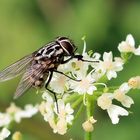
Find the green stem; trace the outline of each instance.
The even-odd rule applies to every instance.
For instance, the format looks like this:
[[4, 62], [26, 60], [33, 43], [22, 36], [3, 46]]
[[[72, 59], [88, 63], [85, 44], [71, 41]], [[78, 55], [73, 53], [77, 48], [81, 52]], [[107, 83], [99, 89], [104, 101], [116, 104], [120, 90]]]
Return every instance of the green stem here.
[[77, 99], [79, 96], [80, 98], [80, 95], [76, 93], [75, 93], [71, 95], [65, 100], [65, 103], [67, 103]]
[[[74, 118], [73, 123], [74, 125], [74, 123], [77, 119], [83, 110], [84, 105], [83, 104], [82, 102]], [[72, 126], [69, 126], [69, 130], [71, 127]]]
[[[93, 111], [92, 102], [93, 100], [90, 99], [90, 96], [87, 97], [87, 101], [86, 112], [87, 120], [93, 115]], [[85, 140], [91, 140], [92, 138], [92, 133], [90, 132], [86, 132], [85, 130]]]
[[80, 104], [83, 99], [82, 95], [81, 97], [79, 97], [72, 105], [73, 110], [75, 108]]
[[84, 103], [82, 103], [79, 108], [78, 112], [76, 113], [74, 121], [77, 119], [83, 110], [84, 105], [82, 104]]
[[91, 140], [92, 139], [92, 135], [91, 132], [85, 132], [85, 140]]

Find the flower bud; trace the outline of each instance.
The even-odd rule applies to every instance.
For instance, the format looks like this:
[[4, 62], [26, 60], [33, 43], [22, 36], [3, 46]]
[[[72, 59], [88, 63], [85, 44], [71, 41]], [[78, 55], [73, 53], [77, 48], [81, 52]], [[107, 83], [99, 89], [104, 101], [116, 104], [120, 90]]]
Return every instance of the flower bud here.
[[133, 78], [129, 79], [128, 84], [131, 88], [136, 89], [140, 89], [140, 76], [135, 76], [137, 77], [131, 77]]
[[97, 121], [92, 117], [90, 117], [89, 120], [85, 121], [82, 125], [83, 129], [87, 132], [92, 132], [94, 129], [93, 124]]
[[22, 140], [22, 134], [18, 131], [14, 133], [12, 137], [12, 140]]

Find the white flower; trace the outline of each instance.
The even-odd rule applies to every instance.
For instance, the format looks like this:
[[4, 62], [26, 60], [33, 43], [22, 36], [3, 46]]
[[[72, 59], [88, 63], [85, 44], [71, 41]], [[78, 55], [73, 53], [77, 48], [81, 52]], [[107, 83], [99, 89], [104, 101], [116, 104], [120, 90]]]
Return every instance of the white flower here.
[[[81, 73], [85, 74], [87, 71], [89, 67], [90, 63], [85, 62], [80, 60], [74, 59], [72, 59], [72, 60], [65, 64], [65, 68], [68, 69], [63, 71], [67, 73], [70, 72], [73, 74], [71, 75], [76, 75], [80, 73]], [[89, 56], [87, 59], [87, 57], [83, 57], [83, 59], [88, 60]], [[78, 55], [77, 53], [76, 55]]]
[[49, 93], [45, 92], [44, 92], [42, 96], [43, 99], [47, 101], [46, 102], [44, 101], [40, 104], [39, 109], [43, 116], [44, 116], [44, 120], [47, 121], [51, 121], [54, 117], [54, 110], [53, 112], [54, 107], [54, 103], [53, 99]]
[[133, 103], [134, 105], [134, 102], [132, 98], [126, 95], [127, 92], [131, 89], [128, 85], [128, 83], [123, 83], [120, 87], [120, 88], [114, 91], [114, 98], [122, 103], [122, 105], [128, 108], [130, 108]]
[[22, 118], [30, 118], [38, 112], [38, 108], [36, 105], [35, 107], [29, 104], [27, 105], [26, 105], [24, 110], [17, 111], [14, 116], [15, 121], [18, 123], [20, 122]]
[[77, 78], [82, 81], [77, 82], [75, 81], [70, 81], [70, 88], [75, 92], [77, 92], [81, 95], [86, 94], [86, 93], [90, 95], [92, 95], [95, 90], [97, 90], [96, 86], [94, 86], [95, 79], [93, 78], [91, 73], [87, 74], [89, 75], [85, 75], [81, 74], [82, 75], [79, 74]]
[[100, 79], [103, 75], [102, 73], [96, 71], [92, 73], [93, 80], [94, 79], [96, 80], [94, 81], [99, 81]]
[[97, 102], [98, 106], [102, 108], [104, 110], [108, 109], [112, 104], [113, 94], [111, 93], [106, 93], [102, 94], [99, 98], [98, 96]]
[[103, 61], [100, 61], [99, 64], [96, 65], [96, 72], [100, 72], [102, 75], [106, 74], [106, 75], [109, 80], [113, 78], [116, 78], [117, 77], [117, 73], [115, 72], [121, 71], [123, 68], [123, 61], [121, 61], [121, 58], [115, 58], [115, 61], [113, 61], [113, 57], [112, 52], [107, 53], [106, 51], [103, 55]]
[[89, 118], [89, 119], [82, 124], [83, 129], [87, 132], [92, 132], [94, 129], [93, 124], [97, 122], [97, 120], [96, 120], [92, 117]]
[[137, 77], [133, 77], [129, 79], [128, 84], [131, 88], [136, 89], [140, 89], [140, 76], [135, 76]]
[[54, 102], [52, 97], [48, 92], [44, 92], [42, 96], [42, 98], [48, 102], [50, 103], [48, 104], [53, 104], [53, 102]]
[[123, 41], [119, 44], [118, 48], [120, 52], [125, 53], [130, 53], [130, 52], [135, 54], [136, 55], [140, 55], [140, 45], [136, 50], [135, 45], [135, 41], [132, 35], [130, 34], [128, 34], [125, 41]]
[[49, 122], [50, 125], [53, 129], [55, 126], [54, 118], [55, 120], [54, 115], [54, 103], [53, 99], [49, 93], [45, 92], [44, 92], [42, 96], [42, 98], [46, 101], [44, 101], [39, 105], [39, 109], [41, 113], [44, 117], [44, 120]]
[[58, 102], [59, 114], [57, 111], [57, 107], [55, 106], [54, 110], [55, 112], [58, 116], [58, 120], [56, 124], [55, 131], [56, 132], [62, 135], [63, 135], [67, 132], [68, 126], [68, 125], [72, 125], [72, 120], [73, 122], [74, 116], [72, 114], [74, 111], [71, 107], [69, 103], [68, 103], [65, 105], [63, 100], [61, 99], [59, 99]]
[[12, 118], [10, 119], [13, 120], [17, 122], [18, 123], [20, 123], [21, 119], [24, 118], [30, 118], [38, 112], [38, 105], [34, 106], [30, 104], [27, 104], [24, 109], [24, 110], [18, 107], [13, 103], [11, 103], [10, 107], [7, 108], [6, 113], [8, 115]]
[[0, 127], [8, 125], [11, 121], [11, 118], [9, 114], [5, 113], [0, 113]]
[[96, 52], [94, 54], [93, 52], [92, 58], [94, 58], [94, 60], [98, 61], [100, 58], [101, 56], [102, 55]]
[[62, 134], [60, 135], [64, 135], [67, 131], [68, 127], [67, 129], [67, 123], [65, 119], [66, 118], [60, 118], [58, 121], [56, 127], [57, 125], [57, 133]]
[[113, 124], [117, 124], [119, 121], [119, 116], [128, 116], [128, 111], [123, 108], [119, 106], [115, 105], [112, 104], [107, 110], [109, 116]]
[[136, 48], [134, 54], [136, 55], [140, 55], [140, 44], [137, 49]]
[[65, 105], [63, 100], [61, 99], [59, 99], [58, 102], [59, 113], [57, 113], [57, 108], [55, 104], [55, 109], [54, 109], [59, 118], [63, 118], [63, 116], [68, 124], [72, 124], [72, 120], [74, 119], [74, 116], [72, 115], [74, 111], [71, 107], [70, 104], [71, 103], [68, 103]]
[[50, 86], [51, 88], [54, 92], [63, 94], [65, 90], [68, 90], [69, 86], [68, 85], [68, 81], [67, 83], [68, 78], [66, 76], [56, 73], [54, 73], [53, 77], [50, 83]]
[[73, 114], [74, 110], [71, 108], [70, 103], [65, 104], [64, 101], [64, 99], [59, 99], [57, 103], [58, 103], [58, 111], [57, 108], [56, 103], [54, 102], [52, 97], [47, 93], [44, 93], [43, 95], [43, 99], [46, 101], [43, 101], [39, 107], [39, 109], [41, 113], [44, 117], [44, 120], [48, 122], [52, 128], [54, 133], [57, 133], [63, 135], [67, 132], [68, 126], [68, 125], [72, 125], [72, 122], [74, 118]]
[[0, 140], [3, 140], [9, 136], [11, 132], [6, 128], [3, 128], [0, 133]]
[[21, 110], [22, 109], [18, 107], [14, 104], [16, 103], [11, 103], [11, 104], [6, 110], [7, 113], [11, 115], [13, 115], [17, 112]]
[[128, 115], [128, 111], [121, 107], [113, 104], [112, 105], [113, 95], [112, 93], [105, 93], [101, 95], [97, 100], [98, 107], [99, 105], [103, 110], [107, 110], [107, 112], [113, 124], [117, 124], [119, 121], [119, 116], [126, 116]]
[[73, 75], [77, 75], [77, 74], [81, 73], [85, 74], [87, 71], [89, 66], [89, 62], [88, 65], [86, 62], [79, 60], [72, 60], [71, 63], [71, 71]]

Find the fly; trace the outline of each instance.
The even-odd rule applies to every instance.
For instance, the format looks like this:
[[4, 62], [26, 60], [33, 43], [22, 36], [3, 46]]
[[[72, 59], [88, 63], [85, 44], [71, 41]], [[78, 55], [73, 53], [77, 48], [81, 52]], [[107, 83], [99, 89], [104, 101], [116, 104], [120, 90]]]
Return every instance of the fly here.
[[[48, 88], [49, 83], [50, 83], [54, 72], [56, 72], [64, 75], [70, 78], [71, 79], [76, 80], [64, 74], [63, 72], [57, 71], [57, 69], [60, 64], [64, 64], [71, 60], [71, 59], [75, 58], [82, 61], [86, 61], [87, 60], [83, 60], [83, 56], [81, 55], [75, 55], [76, 47], [72, 41], [69, 38], [65, 37], [58, 37], [53, 41], [43, 46], [43, 47], [36, 51], [31, 54], [24, 57], [18, 61], [9, 66], [0, 72], [0, 82], [3, 82], [14, 78], [22, 74], [23, 74], [15, 93], [14, 98], [15, 99], [19, 97], [25, 93], [26, 91], [32, 87], [38, 88], [42, 88], [44, 86], [49, 92], [53, 93], [56, 101], [57, 102], [56, 94]], [[64, 57], [68, 57], [68, 59], [64, 61]], [[47, 81], [45, 85], [45, 83], [46, 79]]]

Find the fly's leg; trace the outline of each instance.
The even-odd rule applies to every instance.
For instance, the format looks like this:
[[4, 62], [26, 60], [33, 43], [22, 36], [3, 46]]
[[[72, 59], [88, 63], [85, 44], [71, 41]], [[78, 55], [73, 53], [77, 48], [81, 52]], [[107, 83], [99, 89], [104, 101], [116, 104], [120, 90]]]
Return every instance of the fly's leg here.
[[68, 62], [72, 59], [73, 59], [73, 56], [72, 56], [66, 60], [64, 60], [60, 63], [63, 64], [64, 64]]
[[50, 73], [47, 83], [45, 85], [46, 90], [47, 90], [54, 95], [54, 97], [56, 104], [58, 114], [59, 112], [58, 104], [57, 100], [56, 93], [49, 89], [48, 86], [51, 80], [53, 75], [53, 71], [50, 71]]
[[55, 98], [57, 111], [59, 113], [58, 103], [57, 100], [56, 93], [55, 92], [51, 90], [46, 87], [47, 90], [54, 95], [54, 100]]
[[82, 80], [77, 80], [67, 75], [60, 71], [54, 70], [52, 71], [63, 75], [74, 81], [80, 82]]
[[73, 58], [77, 58], [79, 60], [86, 62], [98, 62], [100, 61], [95, 61], [97, 60], [93, 61], [83, 59], [83, 56], [81, 55], [74, 55]]
[[49, 73], [49, 77], [45, 85], [45, 88], [47, 88], [51, 80], [53, 75], [53, 71], [52, 71]]
[[61, 64], [64, 64], [68, 62], [72, 59], [74, 58], [78, 60], [78, 61], [91, 62], [100, 62], [95, 60], [95, 61], [86, 60], [82, 58], [84, 57], [81, 55], [74, 55], [72, 56], [66, 60], [62, 61]]

